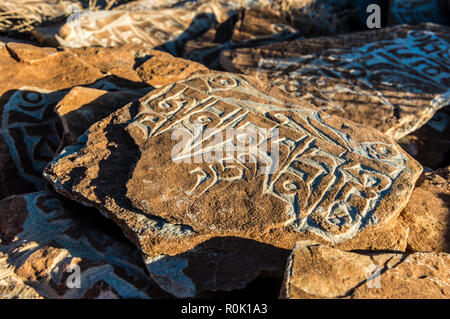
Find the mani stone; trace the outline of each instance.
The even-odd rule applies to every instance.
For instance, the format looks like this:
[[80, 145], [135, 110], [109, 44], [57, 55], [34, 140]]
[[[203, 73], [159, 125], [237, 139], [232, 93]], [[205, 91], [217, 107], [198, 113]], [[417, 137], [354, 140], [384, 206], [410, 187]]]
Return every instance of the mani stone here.
[[126, 44], [137, 44], [150, 49], [157, 48], [178, 56], [187, 41], [203, 33], [218, 23], [225, 21], [231, 13], [216, 1], [204, 1], [187, 7], [183, 6], [142, 11], [105, 10], [95, 11], [83, 11], [74, 15], [66, 24], [62, 26], [55, 38], [59, 45], [63, 47], [82, 47], [89, 46], [114, 47]]
[[445, 107], [435, 113], [432, 119], [427, 122], [424, 126], [404, 137], [398, 141], [399, 145], [403, 147], [406, 151], [425, 167], [436, 169], [450, 164], [450, 107]]
[[419, 128], [429, 120], [438, 109], [450, 104], [450, 65], [448, 57], [450, 31], [448, 27], [429, 24], [424, 24], [417, 26], [400, 26], [351, 34], [278, 43], [255, 48], [244, 48], [222, 52], [221, 63], [226, 70], [248, 74], [279, 88], [328, 113], [341, 116], [356, 122], [374, 127], [397, 140]]
[[[214, 237], [238, 237], [290, 250], [299, 239], [312, 239], [351, 249], [365, 249], [374, 245], [378, 237], [390, 234], [390, 225], [396, 223], [399, 214], [406, 204], [422, 167], [396, 144], [393, 139], [377, 131], [296, 103], [300, 101], [277, 89], [263, 86], [253, 79], [238, 75], [218, 72], [197, 72], [186, 80], [154, 90], [138, 101], [127, 105], [90, 127], [77, 143], [66, 148], [45, 168], [44, 175], [58, 192], [85, 205], [93, 206], [121, 226], [128, 238], [140, 248], [152, 276], [152, 264], [163, 257], [195, 252], [196, 247]], [[228, 129], [260, 131], [251, 144], [261, 150], [265, 143], [270, 153], [248, 151], [244, 157], [235, 152], [219, 154], [220, 149], [236, 147], [237, 141], [233, 135], [224, 137], [221, 143], [210, 135], [213, 128], [222, 134]], [[175, 129], [184, 131], [190, 143], [183, 144], [172, 136]], [[187, 266], [187, 261], [173, 262], [178, 274]], [[217, 157], [213, 162], [206, 156], [211, 149], [217, 150]], [[194, 155], [201, 161], [181, 161]], [[392, 248], [390, 243], [378, 249]], [[251, 155], [255, 161], [244, 160]], [[182, 144], [181, 152], [174, 152]], [[182, 276], [180, 282], [189, 282]]]
[[[108, 299], [125, 298], [160, 298], [168, 296], [149, 278], [137, 250], [125, 240], [119, 231], [117, 232], [114, 224], [106, 224], [104, 219], [95, 212], [80, 208], [78, 204], [62, 199], [56, 194], [48, 192], [37, 192], [18, 196], [11, 196], [0, 201], [0, 276], [6, 284], [9, 281], [21, 281], [45, 298], [69, 299], [92, 298]], [[2, 291], [2, 281], [0, 281], [0, 291], [9, 296], [8, 291]], [[80, 275], [79, 283], [75, 277], [76, 273]], [[10, 288], [15, 293], [16, 289], [14, 285]], [[18, 297], [24, 294], [18, 291]]]
[[[72, 138], [95, 121], [103, 118], [135, 98], [143, 96], [159, 84], [182, 79], [198, 69], [184, 60], [174, 58], [170, 55], [159, 51], [147, 50], [131, 45], [120, 48], [85, 48], [57, 50], [53, 48], [42, 48], [26, 44], [9, 42], [4, 47], [0, 47], [0, 69], [4, 79], [0, 83], [0, 113], [2, 120], [0, 124], [0, 199], [11, 195], [32, 192], [47, 189], [47, 182], [42, 176], [43, 169], [54, 156], [61, 143], [63, 132], [62, 123], [53, 109], [61, 101], [72, 88], [79, 86], [91, 88], [90, 94], [96, 90], [115, 92], [109, 97], [117, 100], [113, 103], [109, 104], [95, 115], [83, 113], [87, 118], [80, 118], [82, 110], [78, 108], [75, 113], [67, 113], [69, 109], [80, 107], [83, 101], [88, 102], [90, 95], [80, 96], [78, 101], [70, 101], [71, 105], [60, 106], [59, 111], [64, 119], [72, 118], [76, 115], [77, 119], [65, 124], [66, 132], [69, 126], [75, 130]], [[171, 66], [164, 69], [160, 66], [164, 63]], [[90, 111], [95, 107], [91, 103]]]
[[301, 241], [296, 244], [289, 259], [281, 292], [280, 297], [286, 299], [348, 298], [355, 299], [448, 299], [450, 294], [450, 284], [449, 280], [450, 268], [450, 255], [445, 253], [426, 253], [422, 252], [411, 254], [374, 252], [370, 251], [358, 253], [339, 250], [311, 241]]
[[412, 25], [421, 23], [430, 22], [443, 25], [450, 25], [450, 2], [447, 0], [391, 0], [390, 3], [388, 17], [388, 25], [401, 24], [408, 24]]
[[443, 252], [450, 253], [449, 229], [450, 221], [450, 167], [445, 167], [432, 172], [424, 173], [419, 179], [407, 205], [399, 217], [409, 226], [409, 232], [407, 240], [407, 251], [412, 252], [426, 251], [431, 252]]

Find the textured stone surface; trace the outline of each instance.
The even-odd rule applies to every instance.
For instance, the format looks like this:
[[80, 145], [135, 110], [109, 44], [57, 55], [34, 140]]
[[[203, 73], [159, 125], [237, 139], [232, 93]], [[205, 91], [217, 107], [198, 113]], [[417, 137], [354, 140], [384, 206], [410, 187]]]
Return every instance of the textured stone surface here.
[[[163, 255], [179, 255], [216, 236], [233, 236], [255, 240], [290, 250], [297, 239], [305, 237], [357, 248], [365, 248], [373, 243], [366, 239], [380, 227], [383, 235], [383, 226], [393, 222], [406, 203], [422, 168], [390, 138], [372, 129], [296, 104], [297, 100], [274, 88], [262, 87], [252, 79], [225, 73], [197, 73], [187, 80], [153, 91], [135, 103], [131, 103], [91, 127], [82, 142], [69, 147], [46, 167], [45, 175], [59, 192], [78, 201], [97, 207], [122, 227], [129, 238], [138, 245], [146, 259]], [[171, 152], [178, 142], [170, 137], [174, 128], [185, 128], [192, 134], [195, 119], [208, 123], [202, 130], [215, 127], [222, 132], [227, 128], [267, 128], [269, 133], [259, 143], [266, 140], [270, 146], [279, 143], [279, 168], [271, 175], [261, 174], [262, 168], [275, 163], [275, 157], [264, 158], [258, 153], [257, 164], [238, 161], [233, 154], [229, 164], [224, 157], [213, 163], [188, 163], [171, 161]], [[223, 144], [234, 145], [234, 138], [225, 138]], [[182, 155], [190, 153], [194, 147], [187, 145]], [[206, 146], [209, 136], [203, 136], [201, 145]], [[279, 137], [273, 132], [276, 127], [279, 131]]]
[[[0, 201], [0, 278], [4, 277], [4, 280], [21, 281], [45, 298], [159, 298], [168, 297], [148, 276], [137, 250], [122, 238], [118, 232], [94, 211], [83, 208], [73, 203], [62, 200], [55, 194], [44, 192], [9, 197]], [[0, 280], [0, 291], [8, 297], [24, 297], [33, 296], [29, 289], [19, 291], [15, 285], [3, 285]], [[81, 273], [80, 288], [70, 289], [66, 283], [76, 283], [72, 276], [77, 265]]]
[[446, 167], [433, 172], [424, 173], [419, 179], [416, 186], [406, 207], [401, 214], [401, 219], [409, 226], [408, 245], [408, 251], [413, 251], [450, 252], [450, 167]]
[[204, 292], [230, 291], [244, 288], [257, 278], [265, 277], [274, 278], [282, 278], [288, 255], [290, 251], [252, 240], [235, 237], [216, 237], [203, 242], [191, 250], [174, 256], [163, 255], [146, 259], [147, 268], [154, 280], [166, 291], [177, 297], [183, 298], [195, 296]]
[[77, 141], [78, 137], [82, 135], [92, 124], [104, 118], [132, 100], [137, 99], [142, 95], [131, 91], [111, 91], [82, 87], [75, 87], [68, 92], [64, 97], [55, 107], [55, 111], [61, 120], [64, 130], [64, 137], [65, 143], [71, 144]]
[[[1, 116], [0, 131], [0, 198], [15, 194], [31, 192], [46, 189], [46, 181], [42, 177], [42, 171], [46, 164], [52, 159], [60, 144], [63, 131], [61, 122], [54, 110], [59, 101], [76, 85], [115, 93], [93, 100], [100, 91], [91, 90], [75, 97], [73, 92], [58, 109], [65, 122], [66, 133], [71, 129], [75, 130], [72, 139], [94, 122], [101, 119], [134, 98], [145, 95], [158, 84], [179, 80], [195, 71], [196, 67], [159, 51], [144, 50], [134, 46], [127, 46], [120, 48], [88, 48], [57, 50], [53, 48], [41, 48], [26, 44], [8, 42], [0, 51], [0, 71], [3, 77], [0, 83], [0, 112]], [[90, 106], [79, 108], [84, 103], [90, 102]], [[76, 112], [67, 113], [69, 109], [77, 108]], [[65, 121], [75, 115], [76, 120]], [[168, 65], [164, 69], [158, 63]], [[93, 107], [98, 111], [93, 115]]]
[[397, 24], [417, 24], [426, 22], [430, 22], [445, 25], [449, 25], [450, 19], [450, 3], [446, 0], [390, 0], [390, 5], [389, 9], [388, 22], [390, 25]]
[[176, 58], [169, 54], [155, 50], [154, 53], [150, 58], [137, 68], [137, 71], [141, 79], [153, 87], [159, 87], [182, 80], [183, 80], [193, 73], [199, 71], [206, 71], [207, 68], [198, 63], [180, 58]]
[[206, 31], [216, 24], [225, 21], [228, 17], [228, 11], [216, 1], [205, 1], [198, 3], [187, 3], [183, 6], [142, 11], [138, 10], [134, 11], [117, 10], [107, 11], [84, 11], [75, 16], [63, 26], [55, 37], [60, 46], [67, 47], [99, 46], [104, 47], [114, 47], [128, 43], [139, 44], [148, 48], [155, 48], [162, 49], [176, 55], [180, 53], [185, 43], [190, 39]]
[[450, 103], [448, 51], [450, 28], [431, 24], [424, 24], [415, 27], [401, 26], [340, 36], [285, 42], [254, 48], [237, 49], [224, 52], [221, 62], [224, 68], [231, 71], [239, 70], [247, 74], [254, 75], [331, 114], [338, 115], [363, 124], [369, 125], [393, 137], [398, 139], [417, 129], [427, 122], [436, 111]]
[[445, 253], [417, 253], [408, 255], [397, 253], [380, 253], [368, 252], [364, 254], [343, 251], [310, 241], [303, 241], [297, 243], [289, 259], [281, 294], [282, 298], [302, 299], [307, 298], [364, 298], [390, 299], [394, 298], [407, 299], [420, 299], [439, 298], [448, 299], [450, 294], [450, 285], [449, 281], [450, 269], [450, 256]]
[[432, 119], [427, 122], [424, 126], [402, 138], [398, 142], [405, 150], [425, 167], [436, 169], [450, 165], [450, 107], [446, 107], [436, 112]]
[[279, 13], [269, 9], [256, 8], [256, 9], [240, 10], [224, 22], [209, 30], [201, 36], [187, 42], [184, 48], [183, 57], [202, 63], [210, 68], [221, 69], [219, 59], [221, 51], [234, 48], [247, 47], [252, 47], [299, 37], [300, 35], [294, 28], [290, 26], [284, 18]]
[[[52, 158], [59, 145], [62, 131], [61, 125], [53, 109], [58, 101], [66, 94], [71, 87], [78, 85], [89, 86], [108, 90], [117, 88], [123, 85], [130, 87], [135, 86], [134, 79], [119, 78], [124, 75], [113, 76], [114, 70], [110, 73], [98, 67], [89, 64], [75, 54], [50, 48], [40, 48], [25, 44], [9, 42], [4, 48], [0, 49], [0, 71], [3, 77], [0, 83], [0, 111], [2, 119], [0, 126], [0, 198], [14, 194], [45, 189], [45, 181], [41, 175], [43, 168]], [[131, 49], [128, 54], [132, 57]], [[132, 62], [136, 59], [133, 55]]]

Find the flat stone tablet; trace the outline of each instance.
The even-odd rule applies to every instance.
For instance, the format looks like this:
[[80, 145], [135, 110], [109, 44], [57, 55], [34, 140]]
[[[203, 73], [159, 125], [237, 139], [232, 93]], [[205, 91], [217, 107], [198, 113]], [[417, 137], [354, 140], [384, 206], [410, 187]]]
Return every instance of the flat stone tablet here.
[[449, 78], [450, 71], [449, 48], [450, 31], [448, 27], [430, 24], [424, 24], [417, 26], [400, 26], [332, 37], [326, 37], [277, 43], [256, 48], [238, 49], [224, 52], [221, 62], [225, 69], [234, 72], [238, 70], [257, 77], [331, 114], [338, 115], [356, 122], [372, 126], [394, 138], [399, 139], [417, 129], [427, 122], [436, 111], [450, 103]]
[[30, 288], [19, 291], [16, 285], [2, 285], [0, 280], [0, 292], [11, 298], [21, 298], [36, 297], [30, 292], [31, 288], [40, 296], [55, 299], [106, 298], [110, 299], [125, 298], [160, 298], [169, 297], [148, 276], [137, 250], [125, 240], [121, 234], [104, 221], [95, 211], [84, 208], [81, 212], [78, 204], [62, 199], [57, 194], [49, 192], [38, 192], [17, 196], [9, 197], [0, 201], [0, 278], [6, 282], [15, 280], [24, 283]]
[[[297, 100], [275, 88], [268, 88], [247, 77], [217, 72], [196, 73], [187, 80], [155, 90], [135, 103], [131, 103], [90, 127], [78, 144], [68, 147], [47, 166], [44, 174], [58, 192], [85, 204], [95, 206], [121, 226], [126, 234], [142, 251], [149, 268], [157, 256], [182, 254], [213, 237], [239, 237], [291, 249], [298, 238], [313, 238], [334, 244], [348, 244], [355, 240], [357, 247], [368, 247], [360, 240], [362, 235], [369, 237], [373, 229], [393, 222], [406, 204], [421, 170], [420, 166], [390, 138], [373, 129], [297, 104]], [[237, 141], [232, 134], [219, 142], [214, 139], [228, 129], [253, 129], [262, 133], [250, 141], [261, 151], [266, 143], [268, 152], [220, 153], [222, 147], [236, 147]], [[184, 144], [172, 136], [175, 128], [186, 132]], [[212, 149], [217, 149], [216, 158], [210, 158]], [[210, 134], [213, 128], [222, 133]]]

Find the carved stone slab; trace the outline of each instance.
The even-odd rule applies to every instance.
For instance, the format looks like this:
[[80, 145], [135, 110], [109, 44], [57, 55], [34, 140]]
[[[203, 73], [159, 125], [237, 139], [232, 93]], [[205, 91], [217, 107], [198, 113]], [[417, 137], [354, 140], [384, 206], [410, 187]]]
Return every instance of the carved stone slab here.
[[445, 253], [415, 253], [410, 255], [398, 253], [380, 253], [376, 254], [369, 252], [362, 254], [343, 251], [310, 241], [302, 241], [297, 243], [289, 259], [281, 294], [282, 298], [298, 299], [337, 298], [374, 299], [433, 299], [437, 298], [448, 299], [450, 292], [450, 285], [448, 278], [450, 267], [450, 255]]
[[[55, 193], [40, 192], [17, 196], [12, 196], [0, 201], [0, 278], [20, 280], [46, 298], [109, 298], [161, 298], [167, 296], [148, 276], [136, 249], [130, 245], [120, 236], [105, 225], [105, 221], [92, 210], [81, 209], [75, 203], [62, 200]], [[16, 292], [17, 288], [13, 285], [11, 291], [2, 292], [11, 297], [25, 297], [22, 292]], [[0, 292], [6, 287], [0, 282]], [[80, 275], [79, 282], [75, 276]]]
[[221, 61], [224, 68], [231, 71], [239, 70], [247, 74], [253, 75], [331, 114], [338, 115], [360, 123], [369, 125], [397, 139], [417, 129], [427, 122], [437, 110], [450, 103], [449, 79], [450, 67], [448, 55], [450, 29], [443, 26], [427, 24], [414, 27], [402, 26], [333, 37], [327, 37], [286, 42], [254, 48], [232, 50], [224, 53]]
[[[254, 240], [291, 249], [295, 241], [305, 236], [336, 244], [346, 244], [372, 232], [377, 224], [381, 226], [393, 221], [404, 206], [421, 171], [421, 167], [390, 138], [373, 129], [297, 104], [297, 100], [274, 88], [263, 87], [250, 78], [221, 72], [196, 73], [184, 81], [155, 90], [135, 103], [129, 104], [91, 127], [78, 144], [68, 147], [48, 165], [44, 174], [59, 192], [80, 202], [97, 207], [122, 227], [127, 235], [142, 251], [150, 269], [156, 256], [181, 254], [214, 237], [232, 236]], [[272, 153], [279, 147], [279, 157], [258, 155], [255, 162], [247, 162], [236, 155], [219, 157], [214, 162], [185, 163], [178, 157], [172, 158], [173, 149], [180, 145], [171, 137], [174, 129], [186, 129], [193, 143], [186, 144], [180, 156], [188, 154], [203, 157], [213, 136], [195, 134], [193, 125], [198, 121], [203, 122], [202, 133], [214, 128], [224, 133], [226, 129], [261, 128], [269, 133], [256, 139], [261, 142], [266, 141]], [[232, 136], [213, 146], [235, 145], [236, 141]], [[275, 164], [279, 167], [271, 174], [262, 174], [264, 168]]]
[[125, 11], [121, 10], [105, 11], [85, 11], [71, 16], [71, 20], [63, 26], [55, 37], [59, 44], [64, 47], [79, 47], [90, 46], [113, 47], [129, 43], [139, 44], [148, 48], [155, 48], [162, 49], [176, 55], [180, 53], [185, 43], [192, 38], [206, 31], [216, 24], [225, 21], [228, 16], [228, 11], [216, 1], [206, 1], [186, 7], [179, 7], [149, 10], [145, 11]]

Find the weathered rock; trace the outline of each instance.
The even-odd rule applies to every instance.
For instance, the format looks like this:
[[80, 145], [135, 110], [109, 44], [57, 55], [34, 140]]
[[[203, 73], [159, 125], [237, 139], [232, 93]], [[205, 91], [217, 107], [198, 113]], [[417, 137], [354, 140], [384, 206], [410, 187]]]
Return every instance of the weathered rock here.
[[401, 214], [401, 218], [405, 224], [409, 226], [409, 233], [407, 241], [408, 245], [408, 251], [417, 252], [421, 251], [438, 252], [450, 252], [450, 166], [433, 172], [424, 173], [420, 178], [405, 209]]
[[450, 3], [446, 0], [391, 0], [390, 3], [388, 19], [388, 24], [392, 25], [397, 24], [416, 24], [428, 22], [445, 25], [449, 25], [450, 19]]
[[449, 298], [450, 292], [449, 274], [450, 270], [450, 255], [443, 253], [418, 253], [412, 254], [367, 252], [363, 254], [343, 251], [310, 241], [303, 241], [297, 243], [289, 259], [281, 294], [282, 298], [300, 299], [309, 298], [320, 298], [393, 299], [410, 299]]
[[[220, 72], [196, 73], [184, 81], [155, 90], [135, 103], [129, 104], [91, 127], [79, 143], [67, 148], [49, 164], [44, 173], [57, 191], [80, 202], [95, 206], [121, 226], [128, 237], [141, 249], [151, 273], [152, 262], [162, 255], [191, 254], [195, 247], [214, 237], [238, 237], [289, 249], [301, 238], [311, 238], [353, 249], [364, 249], [378, 241], [371, 234], [389, 234], [388, 225], [393, 224], [406, 203], [422, 168], [390, 138], [377, 131], [296, 103], [302, 103], [275, 88], [263, 87], [250, 78]], [[267, 128], [267, 134], [257, 138], [260, 146], [266, 141], [272, 155], [257, 152], [256, 163], [246, 161], [235, 153], [219, 156], [211, 162], [207, 155], [212, 135], [205, 130], [214, 128], [224, 133], [227, 128]], [[194, 146], [187, 143], [182, 153], [171, 154], [181, 144], [171, 137], [174, 129], [185, 129], [191, 140], [194, 133], [199, 139]], [[212, 144], [219, 154], [222, 147], [233, 147], [237, 144], [233, 136], [225, 136], [222, 143]], [[403, 239], [391, 237], [376, 248], [385, 249], [397, 241], [400, 246]], [[193, 130], [196, 121], [203, 122], [201, 139]], [[179, 161], [191, 157], [193, 148], [200, 163]], [[184, 263], [175, 263], [180, 269]], [[274, 169], [269, 175], [268, 167]]]
[[363, 124], [369, 125], [395, 138], [399, 139], [417, 129], [427, 122], [436, 111], [450, 103], [449, 78], [449, 61], [448, 57], [450, 28], [431, 24], [415, 26], [401, 26], [339, 36], [285, 42], [255, 48], [237, 49], [225, 52], [221, 58], [222, 66], [229, 71], [239, 70], [247, 74], [254, 75], [331, 114], [338, 115]]
[[34, 26], [69, 15], [73, 9], [81, 9], [83, 5], [82, 1], [54, 0], [3, 0], [0, 4], [0, 32], [11, 31], [30, 31]]
[[64, 130], [64, 139], [66, 143], [71, 144], [77, 141], [78, 137], [82, 135], [92, 124], [106, 117], [121, 107], [134, 99], [138, 99], [142, 95], [129, 91], [111, 91], [82, 87], [75, 87], [55, 106], [55, 111], [61, 120]]
[[[17, 196], [12, 196], [0, 201], [0, 278], [13, 281], [20, 280], [45, 298], [137, 298], [168, 297], [148, 276], [137, 250], [116, 233], [110, 230], [100, 216], [94, 211], [81, 212], [79, 205], [61, 200], [57, 195], [45, 192], [40, 192]], [[29, 292], [20, 291], [13, 285], [10, 293], [0, 282], [0, 292], [9, 296], [26, 297]], [[80, 282], [75, 278], [76, 274], [80, 274]]]
[[187, 42], [184, 48], [183, 57], [199, 62], [211, 68], [220, 69], [219, 57], [221, 51], [235, 48], [246, 47], [253, 47], [265, 44], [282, 41], [289, 39], [298, 38], [300, 35], [294, 28], [289, 25], [285, 19], [281, 17], [279, 13], [269, 9], [256, 8], [258, 9], [241, 10], [224, 22], [209, 30], [201, 36]]
[[24, 283], [22, 279], [14, 273], [13, 268], [6, 263], [7, 257], [0, 253], [0, 299], [42, 299], [43, 297], [35, 290], [30, 286]]
[[137, 68], [137, 72], [142, 80], [154, 87], [160, 87], [172, 83], [186, 79], [190, 75], [195, 72], [208, 70], [206, 67], [198, 63], [180, 58], [176, 58], [169, 54], [162, 52], [156, 52], [151, 57]]
[[446, 107], [436, 112], [432, 119], [419, 129], [400, 139], [398, 142], [406, 151], [424, 166], [433, 169], [437, 169], [445, 166], [450, 165], [450, 108]]
[[[75, 102], [73, 94], [67, 97], [64, 105], [58, 108], [65, 124], [66, 132], [73, 130], [73, 138], [95, 121], [100, 119], [133, 99], [144, 95], [153, 89], [153, 85], [179, 80], [197, 70], [197, 67], [160, 51], [144, 50], [135, 46], [127, 46], [120, 48], [88, 48], [57, 50], [53, 48], [42, 48], [25, 44], [8, 42], [6, 46], [0, 49], [0, 70], [4, 78], [0, 83], [0, 113], [2, 120], [0, 124], [0, 198], [15, 194], [45, 190], [47, 183], [42, 177], [42, 170], [53, 157], [61, 143], [63, 130], [60, 120], [54, 110], [59, 101], [76, 85], [104, 91], [116, 91], [94, 101], [95, 91], [89, 91], [89, 95], [78, 96]], [[80, 118], [86, 115], [89, 107], [90, 118]], [[172, 67], [161, 68], [163, 63]], [[70, 123], [66, 119], [78, 118]], [[89, 102], [89, 106], [78, 108]], [[110, 99], [115, 99], [114, 103], [109, 103]], [[66, 113], [76, 108], [76, 112]]]
[[[72, 17], [59, 31], [55, 38], [61, 47], [79, 47], [90, 46], [113, 47], [129, 44], [138, 44], [151, 49], [155, 48], [167, 51], [175, 55], [179, 54], [187, 41], [203, 33], [216, 24], [225, 21], [228, 17], [229, 11], [222, 6], [216, 1], [204, 1], [197, 4], [172, 8], [143, 11], [125, 11], [119, 10], [97, 11], [83, 11]], [[46, 38], [45, 34], [40, 37]]]

